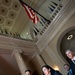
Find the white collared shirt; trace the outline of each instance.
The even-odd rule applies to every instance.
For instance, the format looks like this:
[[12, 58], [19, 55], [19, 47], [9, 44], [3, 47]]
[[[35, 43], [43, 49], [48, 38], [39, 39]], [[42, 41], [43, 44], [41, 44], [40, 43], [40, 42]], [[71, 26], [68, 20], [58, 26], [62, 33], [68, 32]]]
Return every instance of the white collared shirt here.
[[73, 75], [71, 68], [69, 71], [69, 75]]
[[75, 64], [75, 62], [73, 60], [75, 60], [75, 55], [72, 60], [73, 63]]

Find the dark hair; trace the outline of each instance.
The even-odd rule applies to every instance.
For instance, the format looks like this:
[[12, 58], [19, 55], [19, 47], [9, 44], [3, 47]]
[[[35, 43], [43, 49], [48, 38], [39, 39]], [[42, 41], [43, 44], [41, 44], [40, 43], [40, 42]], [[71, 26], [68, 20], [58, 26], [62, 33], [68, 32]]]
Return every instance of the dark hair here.
[[65, 66], [66, 65], [70, 67], [70, 66], [71, 65], [67, 64], [62, 65]]
[[31, 74], [31, 70], [25, 70], [25, 72], [30, 72]]
[[[51, 75], [63, 75], [59, 71], [55, 70], [51, 67], [49, 65], [46, 64], [46, 65], [42, 66], [42, 70], [44, 67], [48, 69], [50, 69]], [[43, 71], [42, 72], [43, 72]], [[43, 74], [44, 74], [44, 73]]]
[[[54, 72], [55, 70], [48, 65], [44, 65], [44, 66], [42, 66], [42, 70], [44, 67], [51, 70], [51, 75], [54, 75]], [[43, 71], [42, 71], [43, 72]], [[44, 73], [43, 74], [44, 74]]]

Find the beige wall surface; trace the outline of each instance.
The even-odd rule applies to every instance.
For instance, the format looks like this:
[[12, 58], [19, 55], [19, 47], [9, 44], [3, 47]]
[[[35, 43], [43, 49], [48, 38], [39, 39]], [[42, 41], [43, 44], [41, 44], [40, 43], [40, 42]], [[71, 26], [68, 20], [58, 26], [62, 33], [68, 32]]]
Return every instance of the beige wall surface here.
[[71, 18], [69, 19], [68, 20], [64, 25], [62, 28], [61, 30], [60, 28], [60, 30], [56, 35], [50, 42], [45, 49], [44, 51], [43, 49], [42, 55], [47, 64], [52, 65], [50, 66], [54, 68], [54, 66], [56, 66], [60, 69], [59, 70], [61, 73], [66, 75], [67, 73], [65, 69], [64, 71], [63, 65], [67, 62], [62, 55], [61, 55], [59, 46], [57, 45], [60, 45], [61, 40], [66, 33], [71, 30], [75, 28], [75, 13], [71, 15], [73, 16], [69, 17]]

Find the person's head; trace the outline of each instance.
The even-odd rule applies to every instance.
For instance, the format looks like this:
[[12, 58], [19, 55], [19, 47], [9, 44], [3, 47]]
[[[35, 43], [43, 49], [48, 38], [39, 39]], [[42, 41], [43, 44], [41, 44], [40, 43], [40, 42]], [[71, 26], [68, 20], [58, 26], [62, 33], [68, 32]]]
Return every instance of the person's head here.
[[65, 51], [66, 54], [69, 59], [73, 59], [74, 55], [74, 52], [71, 50], [69, 49]]
[[31, 70], [26, 70], [25, 73], [27, 75], [31, 75]]
[[68, 72], [70, 69], [70, 65], [68, 64], [64, 64], [64, 70], [65, 68]]
[[51, 71], [55, 71], [48, 65], [44, 65], [43, 67], [42, 65], [42, 71], [44, 75], [48, 75], [49, 74], [53, 72]]

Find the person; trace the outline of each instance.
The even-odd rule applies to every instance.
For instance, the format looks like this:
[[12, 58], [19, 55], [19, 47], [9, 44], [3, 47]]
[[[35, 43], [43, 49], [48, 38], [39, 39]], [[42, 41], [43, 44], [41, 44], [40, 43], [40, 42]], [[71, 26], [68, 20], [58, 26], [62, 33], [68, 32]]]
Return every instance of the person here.
[[73, 69], [71, 69], [69, 64], [64, 64], [64, 70], [65, 68], [68, 72], [67, 75], [74, 75], [73, 71], [71, 70]]
[[27, 75], [32, 75], [31, 70], [26, 70], [25, 73]]
[[44, 75], [62, 75], [60, 72], [55, 70], [48, 65], [44, 65], [43, 67], [42, 65], [42, 71]]
[[75, 75], [75, 57], [74, 52], [70, 49], [66, 50], [65, 52], [67, 56], [70, 60], [70, 62], [69, 60], [70, 66], [71, 68], [74, 73], [74, 75]]

